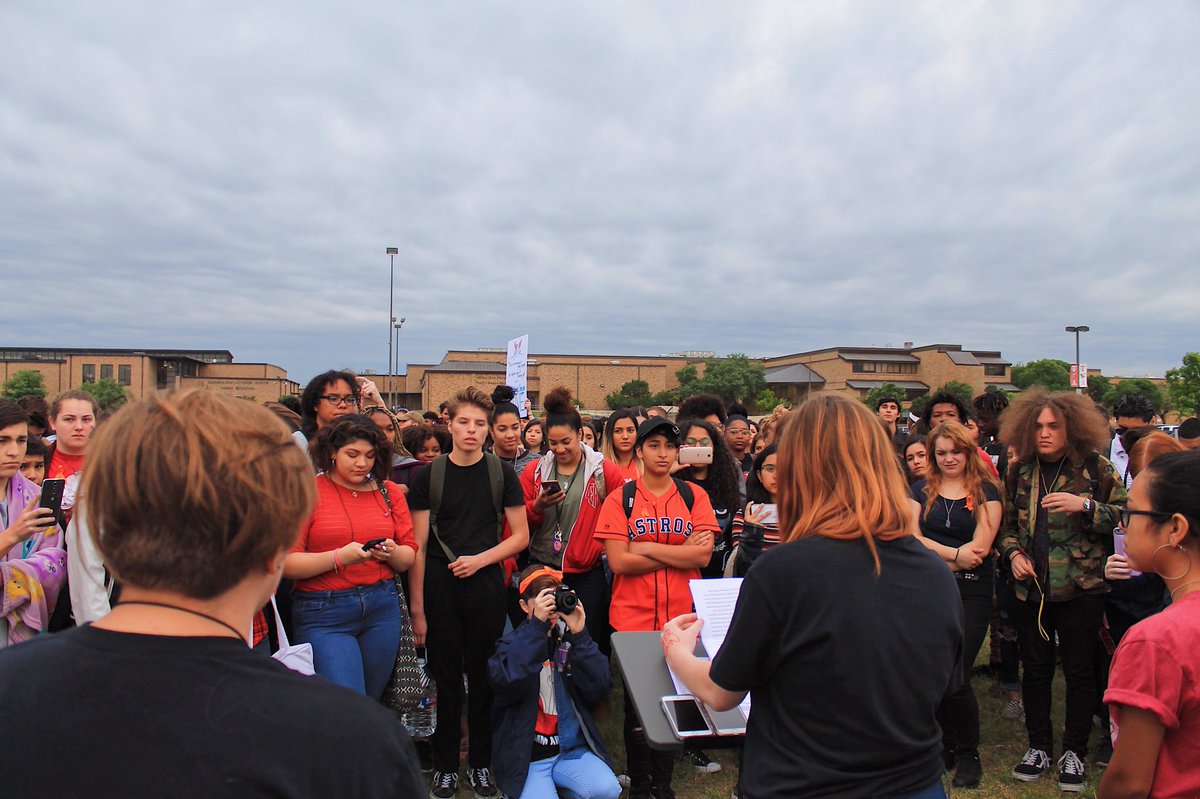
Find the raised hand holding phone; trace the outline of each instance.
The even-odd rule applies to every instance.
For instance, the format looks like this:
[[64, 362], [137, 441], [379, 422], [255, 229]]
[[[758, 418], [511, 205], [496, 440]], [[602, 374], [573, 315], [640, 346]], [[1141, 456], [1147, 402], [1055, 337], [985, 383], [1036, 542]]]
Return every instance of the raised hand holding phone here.
[[49, 527], [53, 522], [54, 518], [50, 509], [39, 507], [40, 495], [33, 498], [20, 514], [13, 520], [7, 529], [0, 533], [0, 553], [6, 552], [10, 549]]

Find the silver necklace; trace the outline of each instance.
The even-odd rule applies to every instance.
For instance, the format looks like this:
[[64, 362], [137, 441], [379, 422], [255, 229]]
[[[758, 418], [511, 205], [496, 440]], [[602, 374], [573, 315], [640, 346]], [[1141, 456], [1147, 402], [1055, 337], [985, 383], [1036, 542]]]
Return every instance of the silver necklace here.
[[939, 497], [946, 512], [946, 516], [945, 527], [950, 529], [951, 525], [950, 516], [958, 500], [952, 500], [947, 508], [945, 497]]

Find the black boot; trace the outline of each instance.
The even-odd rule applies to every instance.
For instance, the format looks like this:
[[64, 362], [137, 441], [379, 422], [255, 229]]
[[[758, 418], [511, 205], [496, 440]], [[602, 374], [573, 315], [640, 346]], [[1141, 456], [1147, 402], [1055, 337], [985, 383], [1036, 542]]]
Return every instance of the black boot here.
[[982, 767], [978, 751], [974, 749], [966, 749], [957, 751], [957, 769], [952, 783], [954, 787], [967, 788], [978, 787], [982, 777]]

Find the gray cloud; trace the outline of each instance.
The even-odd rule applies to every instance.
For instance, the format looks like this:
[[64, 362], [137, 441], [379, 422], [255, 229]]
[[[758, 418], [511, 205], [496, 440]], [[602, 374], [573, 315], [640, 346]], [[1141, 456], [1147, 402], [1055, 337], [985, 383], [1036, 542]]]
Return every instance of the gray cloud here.
[[9, 344], [223, 347], [240, 359], [279, 362], [301, 380], [330, 365], [384, 368], [389, 245], [396, 245], [402, 361], [435, 361], [445, 349], [493, 346], [528, 331], [535, 351], [654, 353], [688, 348], [775, 354], [825, 346], [945, 342], [1000, 349], [1013, 360], [1073, 355], [1064, 324], [1089, 323], [1084, 360], [1113, 374], [1160, 373], [1196, 344], [1199, 184], [1200, 68], [1193, 56], [1200, 15], [1193, 3], [924, 4], [838, 3], [436, 5], [168, 4], [10, 4], [0, 9], [7, 45], [0, 53], [0, 265], [9, 287], [26, 280], [31, 292], [0, 294]]

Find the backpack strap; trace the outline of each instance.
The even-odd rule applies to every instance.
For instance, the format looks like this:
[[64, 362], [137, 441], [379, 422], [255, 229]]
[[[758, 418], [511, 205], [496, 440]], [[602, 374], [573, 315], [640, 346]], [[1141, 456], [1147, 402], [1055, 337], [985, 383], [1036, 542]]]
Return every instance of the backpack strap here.
[[675, 485], [689, 512], [691, 512], [693, 508], [695, 498], [691, 487], [686, 481], [672, 477]]
[[437, 518], [443, 495], [447, 469], [448, 455], [440, 455], [430, 464], [429, 509], [429, 528], [430, 532], [439, 545], [450, 562], [454, 562], [458, 558], [445, 544], [440, 537], [437, 526]]
[[627, 520], [631, 518], [632, 512], [636, 497], [636, 481], [625, 482], [622, 488], [622, 506]]
[[503, 504], [504, 479], [503, 463], [499, 457], [492, 453], [485, 453], [484, 457], [487, 464], [493, 506], [496, 514], [497, 524], [497, 533], [498, 541], [502, 539], [505, 519]]

